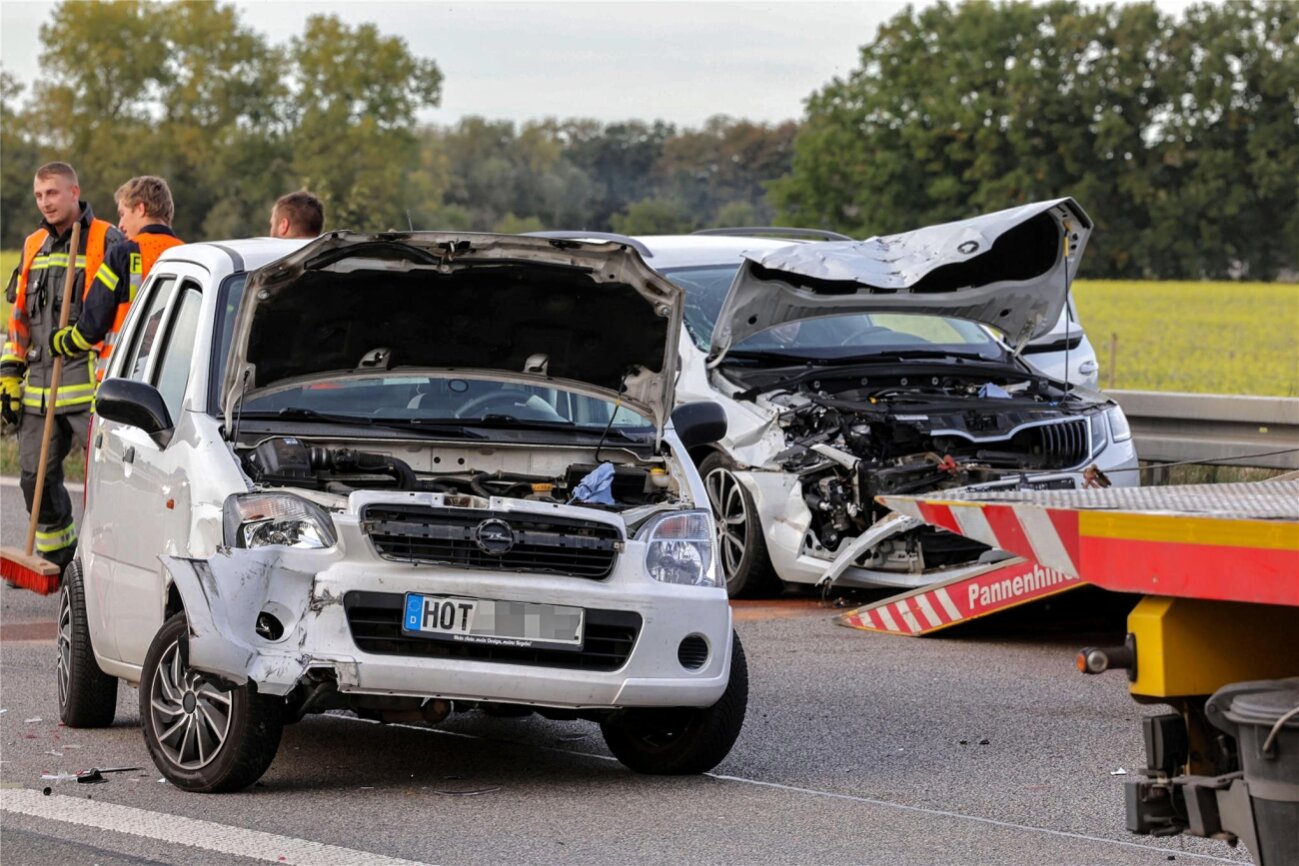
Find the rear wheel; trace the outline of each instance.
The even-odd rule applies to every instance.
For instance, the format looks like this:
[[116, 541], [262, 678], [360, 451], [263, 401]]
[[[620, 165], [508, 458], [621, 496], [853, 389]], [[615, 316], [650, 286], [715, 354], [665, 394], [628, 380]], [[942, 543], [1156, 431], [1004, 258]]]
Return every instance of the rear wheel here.
[[188, 668], [187, 623], [183, 612], [168, 618], [152, 642], [145, 659], [140, 688], [140, 710], [146, 744], [157, 767], [170, 782], [185, 790], [207, 793], [239, 790], [255, 782], [269, 767], [278, 748], [284, 721], [284, 700], [258, 694], [251, 685], [225, 690], [205, 674]]
[[755, 597], [775, 595], [782, 589], [769, 557], [761, 523], [752, 497], [733, 472], [734, 464], [724, 455], [715, 452], [703, 460], [699, 468], [703, 477], [711, 511], [717, 526], [720, 563], [725, 579], [730, 597]]
[[747, 707], [748, 685], [747, 665], [740, 639], [733, 632], [730, 680], [720, 700], [709, 708], [640, 708], [626, 710], [600, 723], [606, 744], [617, 759], [630, 769], [640, 773], [662, 775], [679, 775], [703, 773], [712, 769], [728, 755], [742, 729]]
[[57, 678], [60, 718], [65, 725], [75, 728], [97, 728], [111, 725], [115, 716], [117, 701], [118, 679], [102, 672], [95, 659], [89, 631], [85, 602], [82, 571], [79, 562], [74, 559], [65, 570], [59, 605], [57, 643]]

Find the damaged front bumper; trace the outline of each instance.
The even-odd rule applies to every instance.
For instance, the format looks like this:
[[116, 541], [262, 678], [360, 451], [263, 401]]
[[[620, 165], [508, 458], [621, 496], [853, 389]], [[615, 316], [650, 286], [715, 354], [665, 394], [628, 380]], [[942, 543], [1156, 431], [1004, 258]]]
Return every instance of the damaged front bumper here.
[[[310, 673], [334, 677], [340, 693], [487, 701], [570, 708], [710, 706], [720, 698], [730, 677], [731, 617], [724, 590], [664, 584], [648, 579], [637, 566], [644, 553], [633, 541], [612, 574], [600, 581], [553, 575], [477, 571], [344, 556], [341, 546], [322, 551], [286, 548], [224, 549], [208, 559], [161, 558], [182, 600], [189, 625], [189, 665], [235, 684], [255, 683], [259, 692], [286, 696]], [[348, 593], [403, 598], [406, 592], [569, 606], [637, 615], [641, 624], [625, 662], [615, 670], [590, 670], [533, 662], [525, 664], [443, 655], [391, 654], [359, 650], [348, 615]], [[702, 637], [708, 648], [704, 664], [687, 669], [677, 650], [688, 636]]]

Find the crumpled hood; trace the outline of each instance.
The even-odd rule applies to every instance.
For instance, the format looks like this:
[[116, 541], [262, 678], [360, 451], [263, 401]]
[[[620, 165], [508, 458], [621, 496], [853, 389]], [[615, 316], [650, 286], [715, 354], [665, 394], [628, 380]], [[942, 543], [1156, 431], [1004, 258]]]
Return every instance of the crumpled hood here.
[[236, 318], [222, 394], [227, 423], [238, 401], [273, 388], [401, 369], [496, 376], [564, 388], [622, 402], [663, 428], [671, 412], [684, 293], [648, 267], [634, 250], [617, 243], [589, 243], [509, 235], [422, 232], [371, 234], [336, 232], [324, 236], [250, 275]]
[[709, 355], [716, 359], [742, 340], [774, 325], [797, 320], [850, 313], [903, 312], [949, 316], [983, 323], [1001, 330], [1015, 347], [1052, 329], [1065, 303], [1066, 279], [1073, 280], [1092, 227], [1092, 221], [1071, 197], [1021, 206], [969, 219], [861, 241], [795, 244], [768, 251], [746, 253], [717, 319]]

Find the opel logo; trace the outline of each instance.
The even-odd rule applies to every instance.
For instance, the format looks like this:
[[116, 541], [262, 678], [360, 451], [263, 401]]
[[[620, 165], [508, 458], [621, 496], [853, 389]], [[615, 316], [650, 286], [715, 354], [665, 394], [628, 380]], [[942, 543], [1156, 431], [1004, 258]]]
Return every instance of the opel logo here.
[[493, 556], [501, 556], [512, 550], [515, 544], [515, 535], [509, 524], [499, 519], [488, 519], [478, 524], [473, 531], [473, 540], [482, 551]]

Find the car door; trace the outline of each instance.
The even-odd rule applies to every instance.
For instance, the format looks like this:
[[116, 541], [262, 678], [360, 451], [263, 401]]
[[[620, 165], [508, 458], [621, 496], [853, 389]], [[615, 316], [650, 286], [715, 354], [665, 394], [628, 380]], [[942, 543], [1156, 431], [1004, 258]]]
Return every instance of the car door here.
[[142, 316], [122, 370], [128, 377], [150, 384], [159, 390], [178, 433], [171, 441], [162, 446], [138, 428], [106, 422], [104, 430], [109, 459], [120, 464], [120, 481], [114, 489], [116, 519], [120, 528], [112, 574], [109, 625], [121, 660], [133, 665], [141, 664], [152, 638], [162, 624], [165, 601], [165, 584], [159, 555], [185, 553], [189, 536], [190, 512], [187, 458], [193, 453], [184, 441], [184, 400], [192, 369], [206, 271], [176, 262], [171, 286], [161, 285], [146, 314]]

